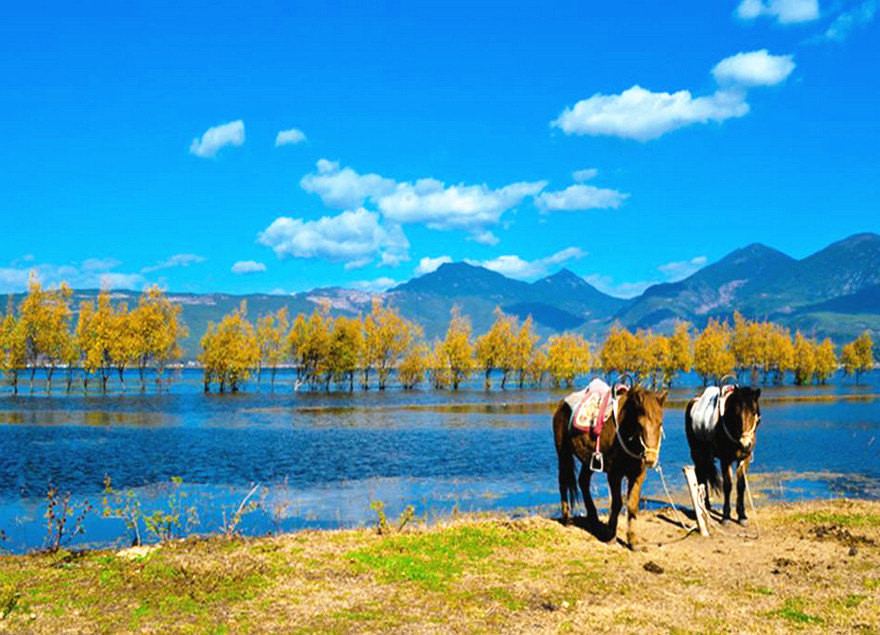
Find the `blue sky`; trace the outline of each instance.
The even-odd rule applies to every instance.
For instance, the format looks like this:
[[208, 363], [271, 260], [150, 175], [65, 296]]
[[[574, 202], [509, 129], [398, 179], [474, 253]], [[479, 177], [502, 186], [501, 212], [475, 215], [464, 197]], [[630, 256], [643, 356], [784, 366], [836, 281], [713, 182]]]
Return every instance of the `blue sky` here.
[[469, 260], [529, 281], [565, 266], [614, 295], [634, 295], [653, 282], [677, 279], [749, 242], [761, 242], [800, 258], [854, 232], [880, 231], [878, 148], [880, 142], [880, 51], [875, 0], [745, 0], [725, 3], [424, 3], [122, 3], [22, 3], [8, 7], [0, 31], [3, 71], [0, 75], [0, 237], [0, 292], [23, 289], [32, 268], [49, 285], [64, 279], [78, 287], [106, 284], [137, 289], [153, 281], [172, 291], [295, 292], [332, 284], [379, 290], [449, 260]]

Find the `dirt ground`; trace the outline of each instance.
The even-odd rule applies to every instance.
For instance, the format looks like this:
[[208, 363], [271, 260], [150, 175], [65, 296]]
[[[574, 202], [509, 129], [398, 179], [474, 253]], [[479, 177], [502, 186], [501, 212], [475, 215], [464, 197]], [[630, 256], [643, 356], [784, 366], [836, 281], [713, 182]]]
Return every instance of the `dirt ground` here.
[[622, 543], [627, 521], [621, 518], [617, 541], [603, 543], [579, 524], [564, 527], [557, 520], [534, 516], [517, 519], [470, 516], [430, 527], [409, 526], [380, 536], [374, 530], [313, 531], [256, 539], [224, 538], [190, 539], [122, 553], [104, 551], [0, 557], [0, 632], [610, 632], [880, 632], [880, 503], [841, 499], [760, 507], [750, 527], [712, 525], [709, 539], [682, 531], [670, 509], [640, 514], [640, 531], [648, 551], [632, 553]]

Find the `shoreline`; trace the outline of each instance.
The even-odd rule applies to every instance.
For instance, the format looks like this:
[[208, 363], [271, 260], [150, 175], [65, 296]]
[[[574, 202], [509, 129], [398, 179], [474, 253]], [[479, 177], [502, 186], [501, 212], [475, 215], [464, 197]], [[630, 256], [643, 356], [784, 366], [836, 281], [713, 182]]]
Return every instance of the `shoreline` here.
[[[602, 543], [578, 523], [564, 528], [557, 520], [536, 516], [517, 518], [496, 514], [465, 515], [430, 526], [407, 525], [398, 533], [391, 518], [389, 535], [378, 535], [375, 529], [309, 530], [262, 538], [212, 537], [177, 540], [135, 550], [0, 556], [0, 632], [25, 630], [34, 632], [171, 630], [224, 632], [257, 631], [525, 631], [554, 632], [574, 630], [657, 632], [673, 630], [778, 632], [805, 628], [819, 631], [880, 629], [880, 502], [834, 499], [762, 505], [748, 529], [711, 524], [709, 538], [684, 533], [668, 508], [640, 512], [638, 530], [648, 551], [634, 554], [618, 542]], [[617, 539], [625, 537], [626, 521], [621, 518]]]

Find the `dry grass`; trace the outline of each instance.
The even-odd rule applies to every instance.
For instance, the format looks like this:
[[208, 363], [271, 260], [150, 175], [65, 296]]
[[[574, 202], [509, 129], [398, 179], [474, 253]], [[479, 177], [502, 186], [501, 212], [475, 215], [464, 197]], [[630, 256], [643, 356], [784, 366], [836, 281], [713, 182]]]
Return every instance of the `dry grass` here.
[[430, 528], [415, 527], [397, 535], [379, 536], [367, 530], [306, 532], [261, 539], [192, 539], [167, 543], [153, 551], [121, 557], [111, 552], [7, 557], [0, 559], [0, 632], [293, 632], [457, 632], [490, 631], [711, 632], [846, 631], [877, 632], [880, 628], [880, 503], [836, 500], [760, 508], [760, 538], [735, 525], [726, 531], [715, 524], [713, 537], [686, 536], [660, 512], [642, 515], [641, 531], [649, 548], [645, 553], [630, 553], [619, 543], [603, 544], [583, 529], [544, 518], [458, 520]]

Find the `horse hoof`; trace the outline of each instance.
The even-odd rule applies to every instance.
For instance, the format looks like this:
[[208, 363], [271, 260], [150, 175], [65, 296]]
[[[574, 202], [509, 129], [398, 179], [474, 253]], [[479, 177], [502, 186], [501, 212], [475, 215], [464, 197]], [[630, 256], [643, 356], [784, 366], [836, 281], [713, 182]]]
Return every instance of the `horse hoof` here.
[[630, 542], [629, 544], [629, 548], [632, 552], [639, 553], [643, 553], [648, 550], [646, 546], [642, 544], [638, 543], [634, 543]]
[[731, 519], [728, 517], [726, 517], [721, 520], [721, 526], [725, 528], [729, 527], [731, 524]]
[[743, 527], [748, 527], [749, 525], [749, 521], [747, 518], [743, 517], [738, 520], [739, 524]]

